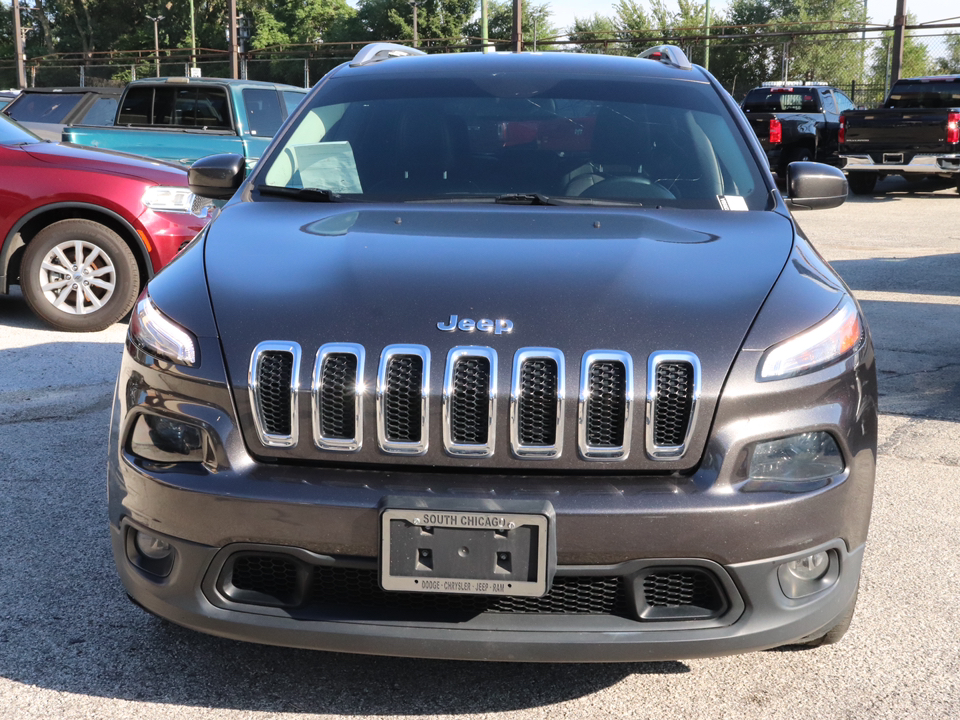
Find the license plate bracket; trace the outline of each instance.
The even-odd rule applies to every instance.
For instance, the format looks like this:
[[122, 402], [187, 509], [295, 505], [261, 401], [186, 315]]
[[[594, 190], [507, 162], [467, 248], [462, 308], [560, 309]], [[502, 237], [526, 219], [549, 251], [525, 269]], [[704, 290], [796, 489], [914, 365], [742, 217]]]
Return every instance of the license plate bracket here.
[[542, 512], [524, 512], [452, 509], [433, 506], [429, 509], [385, 507], [380, 514], [381, 553], [380, 558], [380, 582], [383, 589], [389, 591], [539, 597], [547, 593], [555, 565], [552, 509], [548, 503]]

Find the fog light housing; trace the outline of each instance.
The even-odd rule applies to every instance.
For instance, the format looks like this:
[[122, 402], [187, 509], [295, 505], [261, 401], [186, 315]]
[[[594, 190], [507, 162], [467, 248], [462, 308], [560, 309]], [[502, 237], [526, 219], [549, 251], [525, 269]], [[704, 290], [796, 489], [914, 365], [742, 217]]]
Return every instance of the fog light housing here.
[[782, 591], [788, 597], [793, 599], [805, 597], [822, 591], [833, 585], [839, 577], [839, 560], [835, 550], [826, 550], [803, 556], [782, 564], [778, 569], [778, 577]]
[[191, 462], [201, 463], [204, 458], [205, 432], [202, 428], [182, 421], [156, 415], [142, 414], [137, 417], [130, 436], [129, 449], [132, 454], [143, 459], [163, 464]]
[[829, 479], [845, 471], [845, 463], [841, 452], [835, 440], [829, 433], [820, 431], [803, 433], [769, 441], [761, 442], [753, 446], [749, 461], [748, 479], [759, 483], [761, 487], [747, 488], [754, 489], [809, 490], [826, 484]]
[[134, 539], [135, 544], [139, 553], [152, 560], [162, 560], [170, 556], [172, 552], [172, 548], [169, 543], [153, 535], [139, 530], [135, 532]]
[[170, 542], [150, 532], [127, 526], [125, 541], [126, 555], [131, 564], [158, 580], [167, 577], [172, 571], [176, 558], [176, 550]]

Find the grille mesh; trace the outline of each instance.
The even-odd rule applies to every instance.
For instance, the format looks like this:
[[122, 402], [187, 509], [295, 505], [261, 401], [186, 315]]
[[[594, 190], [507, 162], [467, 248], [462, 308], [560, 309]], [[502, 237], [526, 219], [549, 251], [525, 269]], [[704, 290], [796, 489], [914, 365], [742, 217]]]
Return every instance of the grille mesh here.
[[643, 590], [646, 603], [653, 607], [673, 607], [690, 606], [713, 610], [719, 609], [723, 601], [715, 585], [705, 572], [691, 570], [689, 571], [669, 571], [653, 573], [644, 578]]
[[394, 355], [389, 360], [385, 376], [386, 386], [384, 401], [385, 428], [386, 440], [393, 442], [420, 442], [422, 430], [421, 410], [423, 365], [423, 359], [416, 355]]
[[551, 446], [556, 444], [557, 413], [558, 405], [558, 368], [555, 360], [548, 358], [537, 358], [526, 361], [522, 366], [520, 386], [518, 416], [518, 435], [520, 444], [530, 446]]
[[260, 398], [260, 414], [263, 427], [266, 433], [274, 435], [287, 436], [291, 435], [291, 391], [293, 360], [293, 353], [281, 351], [266, 351], [261, 356], [257, 373]]
[[505, 613], [613, 615], [623, 617], [632, 617], [627, 600], [623, 579], [617, 576], [601, 577], [559, 576], [555, 578], [550, 592], [542, 598], [413, 593], [388, 593], [379, 588], [376, 570], [330, 567], [316, 567], [314, 573], [310, 599], [312, 604], [358, 608], [403, 610], [430, 613], [453, 613], [474, 615], [484, 612]]
[[657, 395], [654, 417], [654, 443], [658, 446], [679, 446], [684, 444], [689, 425], [692, 406], [693, 380], [693, 366], [686, 362], [667, 362], [658, 365], [656, 373]]
[[621, 447], [624, 443], [624, 423], [626, 404], [626, 370], [623, 362], [613, 361], [599, 361], [592, 364], [589, 371], [589, 396], [587, 402], [587, 445], [594, 447]]
[[486, 357], [467, 357], [457, 361], [453, 373], [453, 392], [451, 400], [451, 433], [454, 442], [461, 444], [484, 444], [488, 443], [489, 415], [490, 364]]
[[231, 580], [233, 586], [240, 590], [255, 592], [272, 597], [283, 603], [292, 602], [296, 596], [297, 588], [298, 564], [291, 559], [275, 555], [245, 555], [235, 559]]
[[325, 357], [321, 375], [320, 408], [320, 423], [323, 437], [339, 439], [353, 439], [356, 435], [355, 400], [356, 395], [357, 357], [349, 353], [333, 353]]

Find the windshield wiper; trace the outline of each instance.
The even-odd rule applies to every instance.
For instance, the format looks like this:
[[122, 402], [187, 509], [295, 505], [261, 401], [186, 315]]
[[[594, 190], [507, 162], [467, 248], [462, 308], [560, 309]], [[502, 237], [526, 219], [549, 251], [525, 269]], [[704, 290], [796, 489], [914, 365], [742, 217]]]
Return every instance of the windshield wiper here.
[[555, 205], [560, 204], [548, 197], [539, 193], [509, 193], [496, 196], [494, 199], [495, 203], [525, 205]]
[[264, 185], [259, 185], [255, 187], [261, 194], [284, 196], [306, 201], [317, 202], [343, 202], [343, 198], [340, 194], [327, 189], [313, 188], [294, 188]]

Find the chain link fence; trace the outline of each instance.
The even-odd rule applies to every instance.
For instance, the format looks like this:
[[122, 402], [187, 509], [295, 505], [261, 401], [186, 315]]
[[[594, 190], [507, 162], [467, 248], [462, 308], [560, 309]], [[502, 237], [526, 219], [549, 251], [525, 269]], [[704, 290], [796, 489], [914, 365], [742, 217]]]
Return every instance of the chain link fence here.
[[[891, 82], [893, 28], [809, 30], [799, 29], [770, 31], [770, 26], [712, 28], [709, 38], [702, 29], [689, 29], [686, 34], [669, 37], [651, 35], [627, 37], [582, 35], [539, 41], [539, 50], [634, 55], [653, 45], [667, 43], [681, 46], [693, 62], [706, 66], [737, 100], [764, 81], [821, 81], [842, 89], [859, 106], [872, 107], [882, 103]], [[155, 76], [190, 76], [193, 65], [203, 77], [230, 77], [230, 65], [224, 51], [201, 51], [192, 63], [188, 51], [162, 51], [159, 64], [148, 50], [89, 58], [65, 55], [35, 58], [28, 61], [27, 76], [29, 86], [122, 85], [134, 79]], [[364, 43], [324, 44], [249, 52], [240, 61], [240, 76], [253, 80], [264, 80], [309, 87], [339, 63], [350, 60]], [[905, 42], [901, 76], [960, 73], [960, 25], [908, 28]], [[480, 45], [424, 40], [420, 47], [429, 52], [479, 51]], [[15, 69], [10, 58], [0, 62], [0, 87], [15, 86]]]

